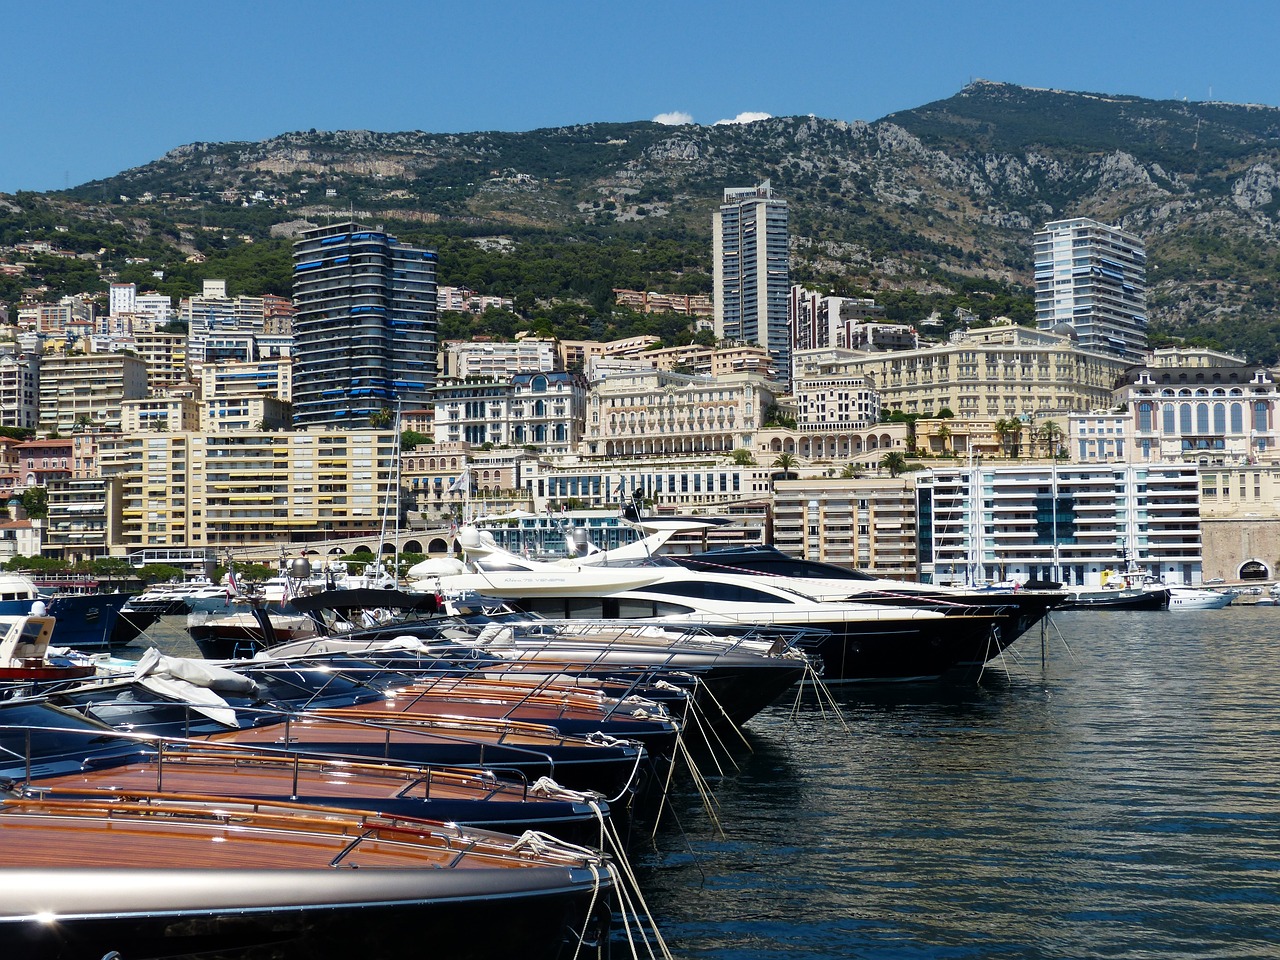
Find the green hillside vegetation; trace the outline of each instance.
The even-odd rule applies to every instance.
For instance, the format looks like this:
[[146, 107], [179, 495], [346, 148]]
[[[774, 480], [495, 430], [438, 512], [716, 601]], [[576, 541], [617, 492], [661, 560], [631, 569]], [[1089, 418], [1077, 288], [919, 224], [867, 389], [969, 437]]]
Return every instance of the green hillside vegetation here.
[[876, 297], [890, 321], [917, 324], [935, 312], [950, 326], [958, 311], [1031, 323], [1031, 234], [1044, 221], [1089, 215], [1135, 232], [1147, 241], [1152, 339], [1183, 337], [1273, 364], [1280, 355], [1280, 112], [1276, 108], [1039, 90], [979, 81], [948, 98], [869, 123], [787, 116], [741, 125], [668, 127], [648, 122], [584, 124], [526, 132], [451, 134], [298, 131], [256, 143], [198, 143], [175, 149], [153, 163], [65, 191], [0, 198], [0, 246], [41, 239], [99, 260], [23, 255], [27, 275], [0, 277], [0, 300], [10, 302], [43, 283], [46, 300], [82, 290], [101, 292], [117, 277], [177, 297], [196, 293], [203, 278], [226, 278], [231, 293], [290, 293], [290, 229], [352, 216], [440, 252], [439, 282], [515, 298], [513, 316], [443, 319], [441, 332], [536, 329], [567, 337], [621, 335], [657, 325], [664, 341], [683, 334], [613, 307], [613, 288], [709, 293], [711, 219], [724, 187], [770, 181], [790, 206], [793, 280], [843, 295]]

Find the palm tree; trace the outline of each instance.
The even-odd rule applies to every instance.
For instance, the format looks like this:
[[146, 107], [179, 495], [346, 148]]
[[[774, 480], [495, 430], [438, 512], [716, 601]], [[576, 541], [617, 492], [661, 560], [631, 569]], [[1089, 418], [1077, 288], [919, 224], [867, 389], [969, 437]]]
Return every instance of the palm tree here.
[[1040, 427], [1040, 434], [1045, 443], [1046, 455], [1050, 457], [1056, 457], [1061, 445], [1062, 429], [1054, 420], [1045, 420]]
[[900, 451], [888, 451], [880, 460], [879, 465], [883, 468], [889, 471], [891, 478], [895, 478], [907, 468], [907, 462], [905, 454]]
[[789, 479], [793, 478], [791, 471], [798, 463], [797, 458], [793, 455], [789, 453], [781, 453], [773, 462], [773, 466], [779, 468], [782, 472], [782, 479]]
[[848, 462], [842, 469], [839, 475], [840, 479], [858, 479], [862, 477], [864, 473], [862, 465], [855, 462]]
[[944, 423], [934, 429], [933, 433], [941, 442], [943, 455], [950, 455], [950, 442], [952, 435], [951, 429]]
[[1000, 441], [1001, 446], [1006, 456], [1016, 457], [1019, 451], [1021, 438], [1022, 422], [1016, 418], [1000, 418], [995, 422], [994, 429]]

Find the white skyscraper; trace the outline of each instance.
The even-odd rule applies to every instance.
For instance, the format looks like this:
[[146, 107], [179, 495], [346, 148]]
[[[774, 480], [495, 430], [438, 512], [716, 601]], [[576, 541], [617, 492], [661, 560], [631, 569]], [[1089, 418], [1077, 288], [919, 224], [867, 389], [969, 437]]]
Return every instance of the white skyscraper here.
[[768, 350], [778, 376], [786, 382], [790, 375], [790, 336], [787, 320], [790, 288], [787, 203], [774, 198], [769, 180], [755, 187], [724, 189], [724, 200], [713, 220], [714, 330], [717, 338], [762, 346]]
[[1072, 325], [1082, 349], [1142, 362], [1147, 349], [1146, 285], [1146, 257], [1142, 241], [1134, 235], [1085, 217], [1047, 223], [1034, 237], [1036, 300], [1036, 318], [1039, 329], [1053, 329], [1066, 322]]

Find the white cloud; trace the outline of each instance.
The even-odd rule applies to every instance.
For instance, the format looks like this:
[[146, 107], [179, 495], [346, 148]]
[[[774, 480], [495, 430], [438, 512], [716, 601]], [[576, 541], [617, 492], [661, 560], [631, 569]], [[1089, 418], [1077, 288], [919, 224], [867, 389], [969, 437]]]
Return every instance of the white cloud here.
[[693, 118], [691, 114], [683, 111], [674, 111], [670, 112], [662, 113], [653, 118], [653, 122], [666, 125], [684, 125], [694, 123]]
[[743, 124], [771, 118], [771, 114], [762, 112], [746, 111], [731, 119], [723, 119], [716, 122], [716, 125], [731, 124]]

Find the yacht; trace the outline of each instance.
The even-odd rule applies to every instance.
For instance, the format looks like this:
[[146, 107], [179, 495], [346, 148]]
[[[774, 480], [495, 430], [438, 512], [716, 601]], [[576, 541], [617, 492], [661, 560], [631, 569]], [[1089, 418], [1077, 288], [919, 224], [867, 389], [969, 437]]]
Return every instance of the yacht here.
[[1174, 610], [1209, 609], [1220, 609], [1230, 605], [1236, 597], [1231, 594], [1210, 589], [1186, 586], [1175, 586], [1170, 588], [1169, 609]]
[[[1000, 626], [1016, 614], [1017, 604], [1004, 594], [993, 594], [977, 603], [966, 597], [926, 606], [921, 605], [821, 600], [788, 583], [750, 574], [692, 570], [663, 557], [652, 557], [640, 568], [659, 577], [648, 583], [599, 588], [587, 595], [575, 589], [556, 590], [552, 585], [580, 564], [572, 560], [543, 564], [510, 554], [482, 535], [461, 538], [474, 572], [441, 576], [421, 583], [422, 588], [481, 594], [502, 599], [517, 610], [553, 619], [640, 620], [699, 626], [733, 633], [763, 627], [819, 631], [809, 652], [821, 657], [826, 682], [887, 681], [937, 679], [960, 668], [979, 667], [1017, 639], [1015, 633]], [[548, 579], [533, 589], [529, 584], [541, 574]]]

